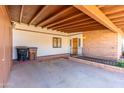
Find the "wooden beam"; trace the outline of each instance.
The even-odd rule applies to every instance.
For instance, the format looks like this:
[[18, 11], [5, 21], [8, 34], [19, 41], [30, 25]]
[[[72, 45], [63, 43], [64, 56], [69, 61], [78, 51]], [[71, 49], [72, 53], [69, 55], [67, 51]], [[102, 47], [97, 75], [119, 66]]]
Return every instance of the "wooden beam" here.
[[72, 10], [73, 8], [74, 7], [71, 7], [67, 8], [53, 16], [42, 22], [36, 25], [37, 26], [41, 26], [41, 27], [45, 25], [50, 23], [50, 22], [55, 20], [55, 19], [61, 15], [62, 15]]
[[124, 9], [124, 6], [114, 6], [111, 10], [111, 8], [104, 9], [102, 10], [106, 16], [107, 15], [117, 13], [122, 11], [123, 13]]
[[97, 5], [97, 7], [101, 8], [105, 7], [105, 5]]
[[[47, 27], [50, 28], [55, 28], [64, 27], [70, 25], [78, 24], [78, 23], [86, 21], [90, 21], [92, 19], [90, 18], [85, 18], [85, 19], [73, 21], [68, 23], [66, 23], [59, 25], [51, 27]], [[118, 22], [119, 20], [117, 17], [122, 18], [124, 16], [123, 14], [122, 17], [119, 17], [122, 15], [118, 15], [116, 16], [109, 16], [109, 20], [110, 18], [112, 22]], [[122, 21], [121, 19], [120, 21]]]
[[99, 28], [94, 27], [90, 27], [90, 28], [77, 29], [71, 29], [59, 30], [57, 31], [69, 32], [69, 33], [72, 32], [82, 32], [86, 31], [99, 30], [103, 30], [107, 28], [103, 27], [97, 27]]
[[[55, 30], [62, 30], [69, 29], [67, 30], [76, 29], [82, 29], [87, 27], [88, 28], [92, 27], [96, 27], [96, 28], [103, 25], [100, 24], [91, 24], [93, 25], [88, 25], [75, 27], [66, 28], [62, 28], [52, 29]], [[103, 26], [103, 27], [104, 27], [105, 26]]]
[[123, 30], [124, 32], [124, 23], [123, 25], [119, 25], [119, 28], [120, 26]]
[[[88, 27], [81, 29], [70, 29], [60, 30], [63, 31], [71, 31], [69, 32], [74, 31], [78, 31], [76, 32], [80, 31], [89, 30], [89, 31], [94, 30], [107, 29], [104, 27], [97, 27], [99, 28], [94, 27], [86, 28]], [[58, 31], [60, 31], [59, 29]]]
[[105, 15], [99, 8], [93, 5], [74, 5], [74, 7], [75, 7], [81, 11], [89, 16], [94, 19], [98, 22], [106, 27], [114, 32], [116, 32], [123, 33], [121, 29], [119, 29], [116, 25], [112, 23], [108, 17], [106, 16]]
[[19, 22], [21, 23], [23, 14], [24, 6], [23, 4], [21, 7], [20, 18]]
[[122, 12], [120, 13], [108, 15], [106, 16], [110, 19], [113, 19], [121, 17], [124, 17], [124, 14]]
[[86, 18], [81, 20], [76, 20], [68, 23], [64, 23], [64, 24], [51, 27], [49, 28], [55, 28], [64, 27], [70, 25], [76, 24], [87, 21], [89, 20], [90, 22], [91, 18]]
[[114, 24], [123, 23], [124, 23], [123, 19], [122, 21], [113, 21]]
[[119, 17], [117, 18], [111, 19], [112, 22], [116, 22], [123, 21], [124, 19], [124, 17]]
[[79, 14], [74, 15], [68, 18], [66, 18], [62, 20], [55, 22], [44, 27], [48, 27], [49, 28], [55, 25], [65, 22], [69, 20], [71, 20], [75, 18], [77, 18], [83, 16], [83, 13], [79, 13]]
[[47, 5], [42, 8], [40, 10], [31, 20], [29, 23], [30, 26], [40, 15], [41, 14], [50, 6]]
[[79, 32], [83, 32], [83, 30], [76, 30], [72, 31], [74, 30], [69, 31], [67, 30], [61, 30], [60, 32], [70, 33]]
[[54, 29], [59, 29], [72, 28], [85, 26], [95, 25], [99, 23], [95, 21], [90, 21], [89, 23], [88, 21], [86, 22], [77, 24], [65, 26], [65, 27], [51, 28]]
[[124, 27], [124, 22], [120, 23], [114, 23], [118, 26], [122, 25], [121, 26], [123, 25]]

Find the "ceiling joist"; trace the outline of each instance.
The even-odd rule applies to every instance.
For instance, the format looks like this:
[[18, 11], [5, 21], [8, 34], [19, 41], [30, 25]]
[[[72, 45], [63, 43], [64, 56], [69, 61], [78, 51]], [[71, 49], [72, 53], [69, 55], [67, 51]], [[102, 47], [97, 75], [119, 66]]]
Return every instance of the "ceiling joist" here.
[[116, 7], [112, 9], [108, 8], [106, 9], [108, 10], [103, 10], [104, 14], [107, 15], [114, 14], [120, 12], [124, 12], [124, 6], [117, 6], [119, 7], [114, 6]]
[[47, 11], [45, 10], [49, 7], [47, 5], [42, 8], [40, 10], [31, 20], [29, 23], [30, 26], [41, 14], [45, 11]]
[[60, 25], [51, 27], [52, 28], [58, 28], [67, 26], [80, 23], [82, 22], [85, 23], [86, 21], [90, 21], [92, 19], [90, 18], [86, 18], [81, 20], [76, 20], [71, 22]]
[[106, 28], [102, 26], [102, 28], [100, 25], [99, 27], [95, 28], [97, 27], [93, 27], [87, 28], [88, 27], [81, 29], [69, 29], [59, 30], [57, 31], [69, 32], [67, 33], [80, 32], [88, 31], [99, 30], [105, 30]]
[[51, 29], [59, 29], [63, 28], [61, 29], [66, 28], [71, 28], [80, 27], [93, 25], [99, 24], [95, 21], [92, 21], [88, 22], [87, 20], [87, 22], [76, 24], [63, 27], [53, 28]]
[[75, 15], [64, 19], [53, 23], [46, 26], [47, 27], [49, 28], [58, 24], [65, 22], [69, 20], [71, 20], [75, 18], [80, 17], [84, 14], [80, 13]]
[[20, 17], [19, 21], [21, 24], [23, 14], [24, 6], [24, 5], [21, 6]]
[[[77, 29], [82, 29], [88, 27], [86, 28], [95, 27], [99, 27], [100, 26], [101, 27], [103, 25], [99, 24], [92, 24], [90, 25], [80, 26], [76, 27], [64, 28], [52, 29], [55, 30], [63, 30], [70, 29], [68, 30]], [[103, 27], [104, 27], [105, 26], [103, 26]]]
[[87, 5], [74, 5], [74, 7], [75, 7], [81, 11], [89, 16], [94, 19], [98, 22], [106, 27], [114, 32], [116, 32], [123, 33], [121, 29], [119, 29], [116, 25], [112, 23], [108, 17], [106, 16], [105, 15], [97, 6], [91, 5], [93, 6], [89, 5], [91, 6]]
[[[103, 29], [107, 28], [114, 32], [122, 32], [122, 31], [124, 28], [124, 5], [105, 5], [95, 6], [89, 5], [91, 6], [80, 5], [68, 6], [62, 5], [58, 6], [46, 5], [31, 6], [21, 5], [23, 6], [18, 5], [14, 6], [15, 5], [10, 5], [6, 6], [8, 7], [9, 14], [12, 20], [13, 21], [21, 23], [25, 23], [31, 25], [42, 27], [46, 27], [49, 29], [54, 29], [66, 32], [66, 30], [71, 30], [68, 32], [72, 32], [76, 30], [74, 29], [78, 29], [75, 31], [82, 31], [83, 28], [83, 31], [88, 30], [94, 30], [103, 28]], [[26, 12], [30, 10], [30, 15]], [[122, 30], [120, 29], [123, 28]], [[100, 25], [102, 26], [99, 26]]]
[[67, 8], [64, 10], [49, 18], [42, 22], [38, 24], [37, 25], [37, 26], [41, 26], [41, 27], [47, 24], [48, 24], [53, 21], [57, 19], [56, 18], [60, 17], [59, 16], [64, 14], [68, 12], [69, 11], [73, 10], [73, 9], [72, 5], [71, 7]]

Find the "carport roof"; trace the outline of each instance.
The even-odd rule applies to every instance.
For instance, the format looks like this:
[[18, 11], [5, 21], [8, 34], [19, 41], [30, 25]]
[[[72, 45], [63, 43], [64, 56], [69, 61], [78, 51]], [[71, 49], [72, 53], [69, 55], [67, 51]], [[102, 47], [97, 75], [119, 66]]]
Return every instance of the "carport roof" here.
[[[91, 31], [96, 30], [107, 29], [106, 27], [97, 21], [92, 18], [88, 15], [81, 11], [77, 8], [75, 6], [69, 5], [9, 5], [7, 6], [9, 14], [11, 18], [11, 20], [16, 22], [23, 23], [30, 25], [34, 25], [40, 27], [46, 27], [46, 28], [69, 33], [74, 32]], [[122, 5], [102, 5], [98, 6], [95, 6], [101, 11], [102, 11], [109, 20], [117, 27], [122, 29], [124, 28], [123, 23], [124, 25], [124, 6]]]

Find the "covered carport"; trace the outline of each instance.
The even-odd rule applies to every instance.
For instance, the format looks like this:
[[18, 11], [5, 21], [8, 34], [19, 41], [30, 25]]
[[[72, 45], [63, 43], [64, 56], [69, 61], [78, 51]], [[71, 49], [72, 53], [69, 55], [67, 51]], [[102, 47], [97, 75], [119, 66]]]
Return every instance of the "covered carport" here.
[[[32, 37], [37, 33], [38, 34], [47, 34], [55, 36], [61, 36], [64, 42], [61, 44], [65, 47], [63, 47], [59, 49], [51, 48], [47, 47], [53, 44], [46, 41], [45, 41], [47, 36], [43, 35], [42, 38], [38, 35], [37, 37], [39, 41], [38, 42], [40, 44], [47, 45], [42, 48], [46, 49], [45, 52], [40, 51], [39, 54], [41, 58], [45, 56], [49, 56], [47, 58], [52, 57], [49, 55], [55, 55], [57, 56], [63, 54], [69, 54], [70, 52], [70, 48], [69, 43], [70, 37], [76, 35], [81, 34], [82, 38], [82, 46], [79, 47], [83, 50], [79, 50], [81, 54], [80, 56], [85, 56], [95, 58], [114, 60], [119, 60], [122, 55], [122, 51], [123, 31], [123, 25], [124, 15], [123, 10], [124, 12], [124, 6], [107, 6], [101, 5], [96, 6], [74, 5], [10, 5], [6, 6], [0, 6], [1, 13], [0, 18], [1, 21], [0, 24], [2, 31], [0, 32], [1, 38], [0, 44], [4, 46], [0, 48], [1, 52], [0, 57], [1, 60], [0, 65], [1, 68], [0, 73], [1, 77], [0, 78], [1, 87], [5, 86], [7, 82], [7, 80], [13, 61], [16, 56], [14, 55], [15, 51], [11, 51], [15, 49], [15, 47], [12, 43], [12, 30], [16, 38], [13, 36], [15, 38], [13, 44], [18, 43], [18, 39], [21, 43], [19, 44], [28, 44], [30, 43], [25, 43], [31, 41], [28, 39], [32, 38], [31, 40], [35, 40], [36, 39]], [[37, 63], [25, 64], [27, 65], [22, 64], [23, 69], [22, 69], [17, 65], [22, 66], [19, 64], [15, 65], [19, 68], [13, 67], [14, 71], [11, 77], [14, 77], [9, 81], [14, 83], [15, 84], [17, 83], [15, 79], [17, 74], [18, 74], [18, 70], [23, 72], [25, 68], [28, 71], [29, 70], [29, 75], [34, 75], [31, 73], [35, 73], [36, 68], [40, 65], [41, 67], [45, 65], [48, 69], [45, 70], [47, 74], [46, 76], [47, 78], [52, 77], [50, 76], [60, 73], [55, 71], [58, 69], [62, 66], [63, 68], [57, 71], [62, 71], [64, 78], [68, 73], [69, 78], [71, 77], [69, 69], [66, 68], [69, 66], [71, 70], [71, 68], [74, 68], [75, 64], [78, 65], [77, 68], [74, 69], [74, 73], [78, 72], [73, 76], [82, 74], [77, 71], [78, 66], [80, 67], [81, 64], [75, 63], [72, 62], [72, 65], [64, 60], [64, 64], [62, 59], [62, 63], [60, 59], [60, 65], [55, 61], [48, 64], [50, 62], [35, 64]], [[89, 71], [90, 69], [95, 71], [98, 68], [92, 68], [92, 66], [84, 66], [85, 70]], [[48, 85], [44, 85], [43, 87], [58, 87], [55, 85], [56, 86]], [[61, 86], [63, 79], [61, 82], [61, 80], [56, 83], [61, 83], [59, 87], [63, 87], [65, 86]], [[42, 73], [40, 66], [37, 70], [41, 71], [41, 75], [43, 75], [43, 71]], [[27, 76], [23, 76], [27, 78], [29, 78], [29, 82], [26, 83], [29, 84], [30, 80], [30, 79], [27, 73]], [[33, 41], [33, 44], [37, 46], [37, 42], [38, 41]], [[73, 84], [69, 82], [63, 84], [72, 84], [70, 87], [73, 87]], [[120, 74], [117, 78], [121, 78], [124, 75]], [[50, 72], [50, 71], [49, 67], [53, 68], [53, 72]], [[77, 81], [74, 86], [75, 88], [79, 81], [78, 81]], [[101, 73], [105, 71], [101, 70], [97, 73]], [[36, 84], [36, 88], [38, 86], [42, 87], [42, 86]], [[68, 71], [65, 75], [64, 72], [66, 70]], [[12, 83], [10, 85], [10, 87], [17, 87], [11, 85]], [[35, 82], [34, 76], [32, 80]], [[29, 35], [28, 32], [32, 33], [34, 33]], [[13, 59], [12, 57], [12, 52], [14, 56]], [[67, 67], [63, 66], [67, 64], [68, 64]], [[20, 84], [23, 81], [19, 80]], [[26, 42], [22, 41], [24, 40], [28, 40]], [[47, 39], [52, 41], [51, 38]], [[31, 65], [31, 69], [35, 69], [34, 70], [30, 70]], [[50, 81], [51, 83], [52, 84], [54, 82]], [[15, 35], [20, 35], [20, 37]], [[26, 75], [27, 72], [23, 74]], [[40, 42], [40, 41], [44, 41], [44, 42]], [[73, 50], [73, 46], [71, 49]], [[26, 78], [22, 78], [22, 80], [24, 79]], [[88, 86], [90, 85], [86, 85], [86, 87]], [[78, 87], [82, 87], [84, 86], [80, 86]], [[77, 76], [75, 79], [78, 78]], [[22, 37], [25, 36], [25, 38]], [[86, 69], [89, 68], [89, 70]], [[38, 73], [37, 71], [37, 77]], [[85, 76], [88, 77], [88, 75]], [[15, 83], [13, 81], [14, 79]], [[17, 38], [19, 37], [20, 39]], [[28, 70], [27, 69], [29, 66]], [[109, 72], [104, 72], [107, 73]], [[52, 73], [51, 75], [49, 74]], [[116, 79], [116, 74], [115, 77]], [[40, 77], [39, 80], [41, 79]], [[73, 77], [72, 80], [74, 79]], [[120, 86], [123, 84], [119, 85]]]

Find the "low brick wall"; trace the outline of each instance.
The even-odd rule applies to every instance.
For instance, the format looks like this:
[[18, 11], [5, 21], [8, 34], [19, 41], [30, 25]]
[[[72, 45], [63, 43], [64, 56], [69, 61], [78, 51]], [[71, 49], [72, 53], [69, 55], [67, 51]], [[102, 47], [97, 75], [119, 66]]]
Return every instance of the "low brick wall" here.
[[69, 54], [58, 54], [54, 55], [42, 56], [38, 57], [37, 60], [42, 61], [54, 59], [61, 58], [67, 58], [68, 59], [69, 58]]
[[116, 72], [123, 73], [124, 73], [124, 68], [116, 67], [117, 66], [112, 66], [104, 64], [93, 62], [89, 61], [76, 58], [72, 57], [69, 57], [69, 60], [79, 62], [81, 63], [90, 65], [102, 68], [108, 71]]

